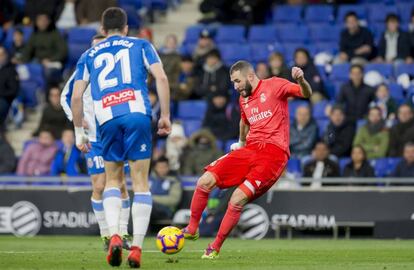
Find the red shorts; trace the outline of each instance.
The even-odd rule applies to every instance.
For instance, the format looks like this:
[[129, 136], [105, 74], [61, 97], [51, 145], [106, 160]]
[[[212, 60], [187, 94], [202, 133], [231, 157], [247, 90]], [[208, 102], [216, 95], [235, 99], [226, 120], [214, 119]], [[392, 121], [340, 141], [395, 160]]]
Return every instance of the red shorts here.
[[204, 168], [215, 177], [217, 186], [222, 189], [237, 186], [252, 200], [260, 196], [270, 189], [279, 178], [283, 171], [288, 161], [288, 154], [273, 144], [251, 144], [239, 149], [231, 152], [221, 157]]

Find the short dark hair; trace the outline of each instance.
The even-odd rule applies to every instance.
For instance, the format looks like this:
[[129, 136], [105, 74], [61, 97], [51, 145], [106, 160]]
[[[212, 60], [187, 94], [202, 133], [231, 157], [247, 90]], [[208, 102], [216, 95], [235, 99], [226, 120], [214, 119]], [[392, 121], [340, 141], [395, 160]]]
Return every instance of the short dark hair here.
[[396, 20], [394, 21], [400, 22], [399, 16], [397, 14], [393, 13], [389, 13], [388, 15], [387, 13], [386, 20], [385, 20], [387, 24], [390, 20]]
[[101, 22], [103, 28], [105, 32], [114, 31], [121, 31], [127, 24], [127, 16], [124, 10], [118, 7], [110, 7], [105, 10], [102, 15]]
[[341, 113], [345, 114], [345, 110], [343, 106], [344, 105], [338, 104], [336, 104], [332, 106], [331, 113], [337, 110], [343, 112]]
[[345, 21], [349, 18], [347, 17], [356, 17], [354, 18], [358, 19], [358, 17], [357, 13], [353, 11], [349, 11], [348, 14], [347, 12], [344, 18], [344, 22]]
[[244, 60], [239, 60], [241, 61], [238, 61], [234, 64], [231, 66], [230, 70], [230, 74], [232, 74], [237, 71], [244, 72], [248, 69], [250, 69], [254, 70], [252, 65], [248, 62]]
[[206, 58], [211, 57], [215, 57], [219, 59], [221, 59], [221, 55], [219, 50], [217, 49], [213, 49], [211, 50], [206, 54]]
[[169, 159], [167, 157], [163, 156], [159, 157], [155, 162], [155, 164], [158, 163], [167, 163], [167, 164], [169, 163]]
[[182, 55], [181, 57], [181, 61], [184, 62], [193, 62], [193, 60], [191, 56], [189, 55]]
[[364, 72], [364, 67], [362, 65], [358, 64], [352, 64], [350, 68], [350, 71], [355, 68], [361, 69], [360, 70], [363, 74]]
[[369, 110], [369, 111], [373, 110], [377, 110], [381, 115], [382, 111], [381, 108], [377, 106], [372, 106], [374, 107], [370, 107]]
[[101, 39], [105, 39], [106, 37], [106, 36], [101, 34], [97, 34], [93, 36], [92, 40]]

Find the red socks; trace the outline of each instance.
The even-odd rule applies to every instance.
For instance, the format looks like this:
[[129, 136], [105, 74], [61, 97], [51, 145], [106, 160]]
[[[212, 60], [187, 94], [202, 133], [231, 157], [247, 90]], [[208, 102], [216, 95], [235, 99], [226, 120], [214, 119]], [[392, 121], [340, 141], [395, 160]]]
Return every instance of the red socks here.
[[207, 205], [209, 195], [210, 191], [202, 187], [198, 186], [197, 186], [193, 195], [192, 201], [191, 204], [191, 213], [189, 225], [187, 227], [189, 233], [191, 234], [195, 234], [199, 225], [200, 220], [203, 212]]
[[234, 226], [236, 226], [240, 218], [241, 213], [243, 206], [237, 206], [230, 203], [229, 202], [227, 210], [221, 223], [219, 230], [215, 239], [211, 246], [218, 251], [219, 251], [223, 243], [229, 234], [232, 230]]

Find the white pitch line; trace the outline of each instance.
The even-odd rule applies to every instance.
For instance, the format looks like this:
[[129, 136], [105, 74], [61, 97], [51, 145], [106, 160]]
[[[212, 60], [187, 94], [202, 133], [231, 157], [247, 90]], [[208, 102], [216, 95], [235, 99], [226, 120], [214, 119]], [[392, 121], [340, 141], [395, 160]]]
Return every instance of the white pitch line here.
[[[0, 251], [0, 254], [31, 254], [48, 253], [65, 253], [61, 251], [50, 250], [48, 251]], [[204, 250], [184, 250], [179, 253], [197, 253], [204, 252]], [[143, 253], [162, 253], [158, 250], [144, 250]], [[88, 251], [91, 252], [97, 252], [95, 251]]]

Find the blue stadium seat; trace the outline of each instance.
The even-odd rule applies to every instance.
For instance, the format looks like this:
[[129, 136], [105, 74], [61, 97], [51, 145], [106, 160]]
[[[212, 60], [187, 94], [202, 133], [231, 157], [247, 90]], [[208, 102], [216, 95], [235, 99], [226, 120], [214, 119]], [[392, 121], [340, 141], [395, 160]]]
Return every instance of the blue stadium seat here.
[[330, 121], [331, 120], [325, 119], [318, 119], [317, 121], [316, 119], [318, 127], [319, 135], [320, 138], [323, 138], [325, 131]]
[[183, 123], [184, 131], [186, 136], [189, 137], [195, 132], [199, 130], [202, 126], [202, 120], [184, 120]]
[[222, 44], [218, 46], [224, 63], [228, 66], [232, 65], [235, 62], [242, 59], [249, 60], [250, 58], [250, 47], [246, 44]]
[[312, 57], [313, 57], [316, 51], [316, 49], [314, 45], [312, 44], [305, 44], [298, 42], [296, 43], [283, 43], [284, 50], [284, 54], [285, 60], [288, 64], [292, 61], [293, 61], [295, 51], [299, 48], [303, 48], [307, 49]]
[[367, 72], [372, 71], [377, 71], [383, 76], [386, 78], [391, 78], [393, 74], [393, 68], [392, 64], [374, 63], [369, 63], [364, 66], [364, 70], [366, 74]]
[[266, 62], [268, 61], [269, 55], [273, 52], [278, 52], [283, 53], [284, 49], [282, 45], [277, 43], [270, 44], [266, 43], [252, 43], [254, 44], [250, 44], [250, 55], [251, 55], [250, 59], [254, 62], [256, 63], [261, 61]]
[[21, 98], [21, 102], [26, 106], [31, 108], [35, 108], [38, 104], [37, 96], [37, 92], [38, 86], [36, 82], [28, 80], [29, 81], [21, 81], [20, 84], [20, 90], [19, 97]]
[[397, 3], [398, 13], [400, 17], [402, 24], [408, 24], [411, 18], [411, 13], [414, 8], [414, 2], [410, 1], [412, 2], [401, 3]]
[[326, 106], [327, 107], [330, 103], [330, 102], [326, 100], [323, 100], [313, 105], [312, 112], [313, 117], [316, 119], [328, 119], [328, 117], [325, 113]]
[[127, 15], [128, 21], [128, 25], [131, 29], [132, 28], [138, 29], [141, 25], [141, 19], [134, 5], [127, 4], [125, 5], [120, 5], [121, 8], [123, 8]]
[[370, 160], [370, 163], [373, 168], [374, 168], [375, 176], [378, 177], [383, 177], [387, 176], [387, 175], [388, 159], [386, 158], [377, 158], [379, 159], [374, 159]]
[[365, 6], [354, 4], [356, 5], [350, 4], [352, 5], [340, 5], [337, 12], [337, 22], [339, 23], [343, 23], [346, 15], [348, 13], [351, 11], [355, 12], [360, 20], [366, 20], [367, 18], [367, 11]]
[[181, 119], [196, 119], [201, 120], [204, 118], [207, 107], [206, 101], [202, 100], [196, 101], [190, 100], [188, 101], [183, 101], [179, 102], [178, 109], [178, 113], [177, 117]]
[[300, 159], [292, 158], [288, 160], [286, 168], [287, 172], [295, 174], [297, 174], [301, 175], [302, 173], [301, 167], [301, 163]]
[[86, 50], [90, 48], [90, 44], [84, 43], [69, 43], [68, 46], [68, 53], [67, 64], [70, 68], [71, 67], [75, 66], [80, 57]]
[[148, 7], [149, 8], [155, 10], [157, 10], [164, 11], [168, 9], [168, 0], [150, 0], [143, 2], [149, 4]]
[[339, 158], [339, 163], [338, 161], [339, 165], [341, 174], [342, 176], [346, 165], [350, 162], [351, 162], [351, 158], [349, 157], [341, 157], [343, 158]]
[[334, 81], [342, 81], [340, 82], [348, 81], [349, 79], [350, 64], [348, 63], [344, 63], [342, 64], [336, 64], [332, 66], [332, 70], [330, 74], [330, 79]]
[[377, 45], [379, 42], [381, 37], [385, 30], [385, 24], [382, 22], [378, 23], [370, 23], [368, 27], [373, 35], [374, 39], [374, 41]]
[[395, 82], [392, 82], [388, 84], [388, 85], [390, 92], [391, 97], [393, 97], [398, 103], [402, 103], [405, 99], [404, 90], [401, 85], [400, 85]]
[[280, 22], [285, 23], [297, 23], [301, 22], [302, 18], [302, 13], [303, 7], [299, 5], [277, 5], [273, 10], [273, 22], [280, 23]]
[[238, 142], [238, 140], [230, 140], [226, 141], [224, 145], [224, 149], [223, 149], [225, 153], [226, 153], [230, 152], [230, 148], [232, 144]]
[[[128, 6], [132, 6], [136, 9], [135, 10], [141, 9], [143, 6], [143, 4], [141, 0], [118, 0], [118, 4], [121, 6], [130, 5]], [[129, 16], [128, 18], [128, 25], [129, 23]]]
[[[7, 31], [4, 42], [4, 46], [8, 49], [10, 49], [12, 45], [13, 41], [13, 34], [15, 29], [14, 27], [10, 27]], [[19, 27], [22, 29], [23, 33], [24, 40], [26, 43], [29, 39], [33, 31], [33, 28], [29, 26], [25, 26], [23, 27]]]
[[197, 45], [197, 43], [183, 43], [181, 47], [179, 49], [180, 55], [192, 55]]
[[402, 74], [406, 73], [410, 75], [414, 76], [414, 64], [408, 64], [402, 63], [397, 65], [396, 64], [395, 71], [395, 77], [397, 77]]
[[226, 26], [222, 26], [217, 29], [217, 33], [215, 39], [217, 43], [236, 43], [245, 42], [245, 27], [240, 25], [224, 25]]
[[305, 13], [305, 20], [307, 23], [320, 22], [330, 22], [334, 20], [334, 13], [333, 6], [331, 5], [310, 5], [306, 8]]
[[387, 15], [390, 13], [398, 14], [398, 11], [397, 7], [393, 5], [376, 4], [374, 5], [370, 5], [368, 8], [368, 15], [369, 21], [370, 23], [379, 22], [384, 22]]
[[202, 25], [192, 25], [186, 29], [184, 40], [184, 43], [195, 43], [198, 41], [200, 33], [203, 29], [206, 29], [206, 26]]
[[337, 42], [315, 42], [316, 53], [323, 52], [327, 52], [333, 54], [331, 55], [336, 55], [339, 51], [339, 46]]
[[277, 39], [277, 29], [275, 26], [271, 25], [254, 25], [250, 27], [248, 35], [248, 40], [249, 42], [260, 43], [271, 43], [276, 41]]
[[95, 29], [88, 28], [84, 27], [74, 27], [76, 28], [71, 28], [68, 32], [67, 36], [69, 45], [71, 43], [78, 43], [91, 44], [92, 39], [95, 34], [97, 33]]
[[294, 119], [295, 115], [295, 113], [298, 107], [303, 106], [309, 106], [309, 102], [302, 100], [291, 100], [293, 101], [289, 101], [288, 106], [289, 113], [290, 119]]
[[394, 171], [400, 162], [401, 162], [402, 158], [398, 157], [390, 158], [391, 157], [387, 158], [388, 164], [385, 171], [386, 176], [390, 176]]
[[313, 24], [309, 26], [311, 40], [317, 42], [334, 42], [338, 43], [339, 41], [340, 36], [341, 28], [339, 25], [319, 24]]
[[279, 39], [280, 39], [282, 43], [289, 42], [306, 43], [308, 41], [309, 37], [309, 30], [307, 26], [306, 25], [282, 24], [281, 25], [277, 25], [277, 31]]

